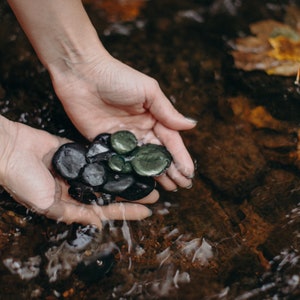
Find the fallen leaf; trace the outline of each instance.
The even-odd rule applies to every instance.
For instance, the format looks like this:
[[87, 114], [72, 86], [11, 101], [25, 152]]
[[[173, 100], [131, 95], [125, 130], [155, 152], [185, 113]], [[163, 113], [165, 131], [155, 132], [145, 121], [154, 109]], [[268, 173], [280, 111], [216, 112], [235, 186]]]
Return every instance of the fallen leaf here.
[[250, 30], [253, 35], [235, 39], [232, 45], [233, 50], [230, 53], [234, 60], [234, 64], [236, 68], [246, 71], [261, 70], [270, 75], [295, 76], [299, 68], [300, 58], [300, 32], [298, 32], [297, 28], [293, 28], [289, 25], [270, 19], [269, 19], [249, 24]]
[[144, 6], [147, 0], [101, 0], [103, 1], [95, 0], [83, 0], [83, 3], [91, 5], [96, 8], [102, 10], [106, 15], [109, 21], [113, 22], [120, 21], [131, 21], [137, 18], [141, 10]]

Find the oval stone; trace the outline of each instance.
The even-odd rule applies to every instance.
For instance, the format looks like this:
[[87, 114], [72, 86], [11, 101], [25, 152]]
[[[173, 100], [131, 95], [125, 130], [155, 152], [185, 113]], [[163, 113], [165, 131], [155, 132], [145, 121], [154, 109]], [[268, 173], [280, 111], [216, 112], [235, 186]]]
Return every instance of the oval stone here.
[[68, 179], [74, 179], [78, 178], [81, 170], [86, 163], [86, 156], [85, 158], [86, 149], [84, 146], [77, 143], [71, 142], [73, 143], [67, 143], [61, 146], [55, 153], [52, 160], [52, 163], [55, 169], [63, 178]]
[[162, 174], [170, 165], [172, 161], [172, 157], [169, 151], [165, 147], [161, 145], [151, 144], [145, 144], [138, 148], [134, 154], [131, 164], [133, 168], [136, 173], [142, 176], [157, 176]]
[[94, 193], [94, 191], [92, 187], [90, 186], [88, 186], [78, 181], [74, 182], [69, 183], [71, 184], [68, 190], [69, 195], [73, 198], [80, 202], [87, 204], [95, 203], [96, 200], [97, 202], [97, 197]]
[[136, 176], [135, 181], [136, 179], [135, 183], [118, 195], [121, 197], [127, 200], [138, 200], [145, 197], [151, 193], [154, 189], [156, 185], [156, 182], [153, 177], [148, 177]]
[[105, 183], [107, 177], [106, 170], [106, 169], [103, 164], [99, 163], [92, 163], [90, 164], [86, 164], [83, 169], [81, 176], [81, 177], [84, 182], [85, 183], [93, 187], [97, 187]]
[[133, 176], [128, 174], [115, 174], [110, 178], [109, 178], [105, 184], [101, 187], [101, 191], [104, 191], [105, 193], [109, 193], [113, 195], [118, 195], [129, 187], [134, 184], [135, 180]]
[[124, 130], [122, 131], [118, 131], [112, 134], [111, 137], [111, 145], [114, 150], [119, 154], [125, 154], [129, 153], [134, 150], [137, 146], [138, 142], [137, 139], [134, 134], [129, 131]]

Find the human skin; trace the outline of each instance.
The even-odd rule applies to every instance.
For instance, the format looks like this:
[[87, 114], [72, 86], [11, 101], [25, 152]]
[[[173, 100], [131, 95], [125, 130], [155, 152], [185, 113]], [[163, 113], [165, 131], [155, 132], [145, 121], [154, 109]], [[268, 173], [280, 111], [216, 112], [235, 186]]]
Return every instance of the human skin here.
[[[174, 190], [178, 187], [191, 187], [194, 170], [194, 165], [178, 131], [191, 129], [196, 125], [195, 121], [185, 117], [176, 110], [161, 90], [156, 80], [124, 64], [110, 55], [103, 46], [80, 0], [7, 0], [23, 29], [27, 35], [39, 58], [50, 74], [55, 91], [70, 119], [76, 127], [87, 139], [91, 140], [101, 132], [114, 132], [121, 129], [131, 130], [141, 141], [156, 143], [165, 145], [172, 154], [174, 161], [166, 173], [158, 177], [157, 181], [167, 190]], [[157, 200], [158, 196], [150, 196], [150, 202]]]
[[50, 218], [67, 223], [71, 223], [75, 222], [83, 224], [92, 224], [101, 229], [103, 221], [112, 219], [117, 220], [139, 220], [151, 215], [151, 211], [142, 204], [152, 203], [156, 201], [158, 197], [158, 193], [154, 190], [150, 195], [134, 203], [116, 203], [105, 206], [91, 205], [85, 205], [74, 200], [68, 194], [68, 185], [53, 172], [51, 161], [54, 153], [60, 145], [68, 142], [68, 140], [52, 135], [44, 131], [32, 128], [26, 125], [17, 122], [13, 122], [0, 115], [0, 185], [11, 194], [11, 196], [21, 204], [35, 212], [42, 214]]

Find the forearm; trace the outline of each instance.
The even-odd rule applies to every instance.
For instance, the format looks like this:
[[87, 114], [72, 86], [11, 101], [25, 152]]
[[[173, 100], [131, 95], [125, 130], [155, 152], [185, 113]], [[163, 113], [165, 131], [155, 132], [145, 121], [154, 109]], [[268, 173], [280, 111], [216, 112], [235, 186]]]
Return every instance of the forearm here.
[[88, 60], [92, 61], [96, 56], [108, 54], [102, 45], [94, 28], [82, 4], [81, 0], [8, 0], [8, 1], [18, 20], [44, 66], [51, 72], [57, 70], [61, 72], [71, 64], [77, 64]]

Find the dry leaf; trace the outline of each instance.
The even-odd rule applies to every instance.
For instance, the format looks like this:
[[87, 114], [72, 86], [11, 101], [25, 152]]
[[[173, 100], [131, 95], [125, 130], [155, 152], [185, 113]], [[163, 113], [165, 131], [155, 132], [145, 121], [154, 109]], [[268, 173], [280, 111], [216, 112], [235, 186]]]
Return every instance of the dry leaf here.
[[300, 41], [295, 41], [285, 37], [286, 36], [278, 36], [274, 38], [270, 38], [269, 41], [271, 45], [274, 48], [268, 54], [273, 57], [279, 60], [289, 60], [293, 61], [300, 62]]
[[234, 63], [235, 67], [246, 71], [259, 70], [263, 70], [270, 75], [295, 76], [297, 73], [300, 63], [300, 32], [288, 25], [274, 20], [263, 20], [250, 25], [250, 30], [253, 35], [242, 38], [237, 38], [233, 44], [233, 51], [230, 52], [234, 59]]
[[120, 21], [131, 21], [137, 18], [139, 14], [142, 7], [144, 7], [146, 0], [83, 0], [83, 3], [92, 5], [93, 6], [104, 11], [107, 17], [111, 22]]

